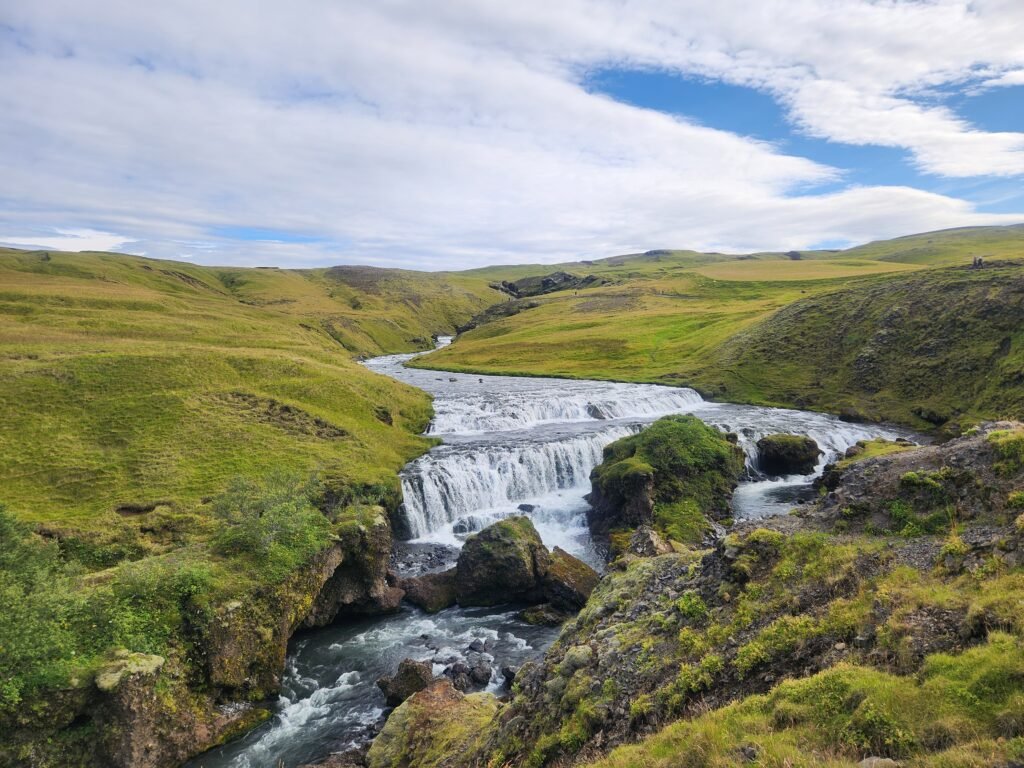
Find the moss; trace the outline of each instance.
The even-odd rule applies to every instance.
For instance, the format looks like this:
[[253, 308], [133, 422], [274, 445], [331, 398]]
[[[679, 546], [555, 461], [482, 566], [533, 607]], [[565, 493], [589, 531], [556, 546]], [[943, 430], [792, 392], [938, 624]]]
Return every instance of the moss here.
[[851, 766], [866, 754], [897, 757], [916, 767], [979, 766], [1006, 763], [1023, 749], [1020, 738], [1012, 737], [1024, 683], [1024, 659], [1018, 639], [996, 633], [985, 644], [959, 655], [936, 654], [927, 658], [918, 679], [909, 679], [861, 666], [842, 664], [803, 680], [785, 681], [765, 695], [752, 696], [723, 708], [675, 723], [635, 745], [621, 747], [592, 765], [596, 768], [666, 768], [678, 766], [742, 766], [747, 759], [742, 748], [754, 742], [760, 764], [802, 766]]
[[848, 451], [848, 455], [836, 462], [835, 467], [840, 470], [845, 469], [855, 463], [914, 449], [913, 445], [878, 438], [873, 440], [859, 441], [854, 448]]
[[447, 764], [460, 756], [468, 755], [481, 739], [486, 727], [498, 710], [498, 703], [494, 695], [483, 693], [464, 695], [454, 690], [449, 681], [438, 681], [428, 688], [410, 697], [392, 712], [380, 733], [373, 742], [367, 756], [367, 765], [371, 768], [430, 768]]
[[622, 509], [640, 503], [651, 503], [651, 519], [617, 519], [623, 512], [613, 512], [608, 524], [613, 529], [653, 522], [668, 538], [683, 542], [695, 543], [701, 541], [709, 526], [707, 518], [718, 519], [728, 516], [732, 491], [743, 470], [743, 453], [719, 432], [694, 417], [679, 415], [660, 419], [638, 434], [618, 440], [604, 449], [604, 461], [591, 473], [595, 491], [611, 508]]
[[997, 472], [1005, 476], [1009, 476], [1021, 472], [1024, 467], [1024, 429], [1015, 429], [1013, 430], [996, 430], [989, 433], [987, 439], [992, 446], [998, 459], [994, 466]]
[[115, 655], [115, 660], [96, 671], [95, 684], [101, 691], [110, 692], [116, 689], [124, 678], [136, 675], [150, 676], [154, 675], [161, 669], [165, 662], [164, 658], [160, 656], [124, 651]]

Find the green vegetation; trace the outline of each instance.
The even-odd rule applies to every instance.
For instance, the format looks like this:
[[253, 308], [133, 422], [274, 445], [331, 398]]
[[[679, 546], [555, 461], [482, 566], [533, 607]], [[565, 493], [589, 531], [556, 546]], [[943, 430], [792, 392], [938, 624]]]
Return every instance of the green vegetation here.
[[918, 677], [909, 679], [862, 666], [842, 664], [809, 678], [784, 682], [766, 695], [755, 696], [694, 719], [673, 724], [637, 745], [621, 748], [594, 764], [595, 768], [721, 768], [748, 765], [752, 754], [759, 765], [851, 767], [867, 755], [898, 758], [907, 766], [981, 768], [1024, 757], [1024, 659], [1019, 638], [994, 632], [985, 644], [957, 656], [936, 653], [925, 660]]
[[[732, 491], [744, 468], [743, 453], [718, 431], [692, 416], [679, 415], [661, 418], [638, 434], [623, 438], [605, 447], [603, 461], [592, 473], [597, 513], [607, 517], [605, 528], [613, 529], [652, 523], [670, 538], [681, 542], [698, 543], [709, 527], [708, 518], [718, 520], [728, 515]], [[650, 505], [651, 519], [640, 519], [638, 507]]]
[[465, 755], [478, 745], [485, 727], [493, 718], [498, 708], [497, 700], [492, 694], [480, 693], [465, 696], [453, 689], [447, 681], [437, 683], [403, 702], [389, 717], [379, 736], [375, 739], [367, 756], [367, 765], [371, 768], [425, 768], [449, 764]]
[[[30, 526], [0, 509], [0, 613], [9, 619], [0, 626], [0, 716], [26, 720], [23, 702], [31, 702], [38, 713], [46, 712], [46, 702], [37, 698], [49, 688], [86, 685], [114, 651], [170, 657], [202, 653], [201, 643], [193, 645], [214, 619], [216, 605], [261, 590], [272, 590], [284, 584], [361, 514], [355, 507], [338, 510], [330, 518], [319, 510], [325, 489], [316, 483], [280, 475], [261, 482], [237, 480], [210, 504], [216, 512], [209, 545], [194, 543], [137, 561], [126, 561], [95, 575], [87, 572], [79, 562], [64, 558], [57, 543], [34, 534]], [[181, 631], [190, 624], [191, 639]]]
[[[607, 283], [579, 291], [538, 296], [537, 307], [463, 333], [455, 345], [416, 361], [419, 366], [473, 372], [542, 374], [688, 385], [716, 398], [753, 403], [817, 408], [859, 417], [896, 420], [924, 429], [1024, 414], [1024, 308], [1024, 265], [1018, 260], [1024, 253], [1024, 230], [1018, 227], [951, 230], [875, 243], [841, 252], [804, 252], [798, 261], [771, 254], [737, 257], [668, 251], [559, 267], [569, 272], [593, 274]], [[978, 271], [967, 268], [974, 256], [984, 257], [988, 264]]]
[[[112, 254], [0, 251], [0, 504], [0, 614], [0, 721], [6, 729], [0, 760], [58, 766], [62, 749], [80, 750], [83, 763], [106, 764], [98, 725], [69, 728], [78, 711], [97, 712], [93, 679], [121, 680], [124, 666], [157, 672], [159, 710], [186, 735], [216, 721], [215, 698], [259, 698], [271, 692], [289, 635], [310, 609], [325, 575], [317, 558], [336, 543], [353, 567], [382, 554], [365, 544], [384, 521], [379, 504], [393, 509], [398, 503], [397, 469], [433, 444], [419, 435], [432, 415], [428, 395], [359, 366], [354, 356], [424, 349], [500, 296], [480, 277], [358, 268], [295, 271], [206, 267]], [[159, 742], [160, 754], [190, 754], [179, 733]]]
[[911, 450], [914, 446], [908, 443], [900, 443], [883, 439], [873, 439], [875, 440], [860, 441], [851, 449], [847, 451], [848, 455], [835, 463], [835, 469], [840, 470], [846, 469], [853, 463]]

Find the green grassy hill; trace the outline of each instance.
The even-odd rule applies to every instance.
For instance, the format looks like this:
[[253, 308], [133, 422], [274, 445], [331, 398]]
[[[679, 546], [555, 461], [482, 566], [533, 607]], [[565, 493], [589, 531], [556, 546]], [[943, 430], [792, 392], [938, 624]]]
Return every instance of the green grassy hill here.
[[[433, 443], [420, 436], [432, 413], [428, 395], [363, 368], [356, 356], [424, 349], [500, 296], [481, 277], [359, 268], [301, 270], [214, 268], [105, 253], [74, 254], [0, 250], [0, 615], [0, 727], [0, 765], [72, 765], [104, 765], [125, 749], [111, 742], [124, 727], [101, 679], [112, 667], [154, 671], [159, 697], [145, 711], [170, 726], [154, 731], [136, 723], [129, 730], [181, 759], [209, 745], [226, 725], [215, 703], [270, 695], [289, 638], [336, 565], [371, 591], [382, 580], [391, 541], [377, 505], [398, 506], [398, 469]], [[244, 606], [245, 618], [229, 631], [231, 606]]]
[[0, 404], [6, 416], [0, 424], [0, 479], [5, 504], [19, 516], [38, 522], [108, 526], [121, 506], [167, 501], [187, 505], [215, 492], [233, 475], [260, 475], [272, 468], [322, 470], [356, 484], [382, 483], [426, 444], [416, 435], [430, 416], [425, 395], [364, 370], [352, 356], [429, 348], [431, 335], [445, 332], [494, 299], [485, 281], [457, 276], [349, 268], [297, 272], [273, 269], [221, 269], [108, 254], [69, 254], [0, 250]]
[[[612, 282], [603, 286], [530, 298], [533, 307], [462, 334], [455, 345], [418, 360], [416, 365], [471, 372], [540, 374], [691, 385], [717, 398], [778, 405], [795, 405], [837, 411], [847, 406], [869, 417], [899, 420], [926, 429], [949, 420], [1021, 415], [1020, 296], [1016, 288], [1024, 268], [1024, 227], [992, 227], [950, 230], [873, 243], [848, 250], [738, 256], [666, 251], [558, 267], [574, 274], [594, 273]], [[977, 272], [949, 266], [970, 264], [974, 256], [985, 258], [987, 266]], [[870, 355], [885, 357], [866, 371]]]

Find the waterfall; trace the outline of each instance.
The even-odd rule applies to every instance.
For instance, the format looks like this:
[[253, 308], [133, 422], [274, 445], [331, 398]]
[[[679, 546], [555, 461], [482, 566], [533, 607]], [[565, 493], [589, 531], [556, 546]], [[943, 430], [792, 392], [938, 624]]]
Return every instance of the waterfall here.
[[822, 452], [813, 474], [819, 474], [826, 464], [836, 460], [858, 441], [878, 438], [895, 439], [903, 435], [901, 431], [877, 425], [847, 423], [828, 415], [783, 409], [708, 404], [704, 408], [694, 409], [694, 413], [706, 423], [726, 433], [731, 432], [737, 435], [739, 446], [744, 450], [746, 467], [753, 477], [762, 476], [757, 446], [758, 440], [770, 434], [804, 434], [815, 441]]
[[589, 490], [589, 473], [601, 461], [603, 446], [640, 429], [639, 425], [620, 425], [567, 438], [539, 442], [489, 443], [470, 445], [442, 446], [412, 462], [402, 473], [405, 516], [412, 537], [420, 537], [444, 528], [461, 519], [473, 522], [475, 518], [488, 517], [487, 511], [514, 508], [517, 503], [540, 498], [560, 490], [575, 489], [581, 496]]
[[704, 402], [699, 394], [692, 389], [645, 385], [565, 382], [558, 391], [552, 391], [550, 385], [531, 391], [468, 393], [456, 398], [439, 398], [435, 403], [435, 417], [427, 431], [431, 434], [465, 434], [495, 432], [522, 429], [544, 424], [658, 417], [691, 409]]

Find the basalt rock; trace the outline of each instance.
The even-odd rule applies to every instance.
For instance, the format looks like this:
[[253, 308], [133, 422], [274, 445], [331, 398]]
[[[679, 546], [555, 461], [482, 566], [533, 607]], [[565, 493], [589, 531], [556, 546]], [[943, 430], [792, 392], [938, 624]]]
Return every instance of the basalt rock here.
[[650, 526], [678, 541], [695, 542], [701, 540], [711, 527], [709, 522], [729, 518], [731, 495], [744, 469], [744, 457], [741, 449], [721, 433], [692, 416], [663, 417], [638, 434], [623, 438], [605, 447], [602, 462], [591, 473], [592, 490], [588, 497], [593, 508], [587, 514], [592, 535], [605, 538], [612, 532]]
[[498, 521], [466, 541], [455, 569], [455, 587], [458, 603], [463, 606], [494, 605], [505, 603], [550, 603], [555, 611], [575, 612], [583, 605], [599, 579], [597, 572], [583, 562], [557, 547], [552, 553], [548, 551], [530, 520], [524, 516], [515, 516]]
[[814, 440], [806, 436], [785, 434], [773, 434], [761, 438], [757, 443], [760, 467], [766, 474], [775, 476], [799, 474], [804, 475], [812, 473], [822, 452]]
[[495, 523], [465, 541], [456, 566], [456, 588], [458, 603], [463, 606], [485, 606], [513, 602], [534, 603], [543, 602], [542, 580], [550, 565], [550, 556], [528, 517], [514, 516]]
[[431, 664], [427, 662], [410, 659], [403, 659], [395, 675], [382, 677], [377, 680], [377, 685], [385, 695], [386, 703], [390, 706], [397, 706], [415, 693], [428, 687], [434, 679]]
[[336, 549], [341, 549], [341, 559], [319, 592], [313, 605], [303, 621], [305, 627], [325, 626], [341, 615], [372, 615], [395, 612], [398, 608], [404, 593], [387, 571], [392, 545], [391, 528], [384, 509], [377, 507], [374, 514], [364, 516], [363, 521], [353, 527], [349, 536]]
[[543, 594], [549, 603], [557, 610], [575, 613], [583, 607], [599, 580], [599, 576], [596, 571], [585, 563], [556, 546], [552, 552], [549, 566], [542, 579]]
[[480, 741], [485, 727], [493, 717], [498, 707], [497, 699], [492, 694], [480, 693], [465, 695], [455, 689], [449, 680], [439, 680], [426, 689], [415, 694], [394, 710], [367, 754], [367, 765], [371, 768], [421, 768], [455, 764], [472, 752]]
[[435, 613], [456, 604], [457, 599], [456, 580], [456, 569], [452, 568], [442, 572], [432, 573], [406, 579], [401, 582], [401, 587], [405, 593], [405, 599], [429, 613]]

